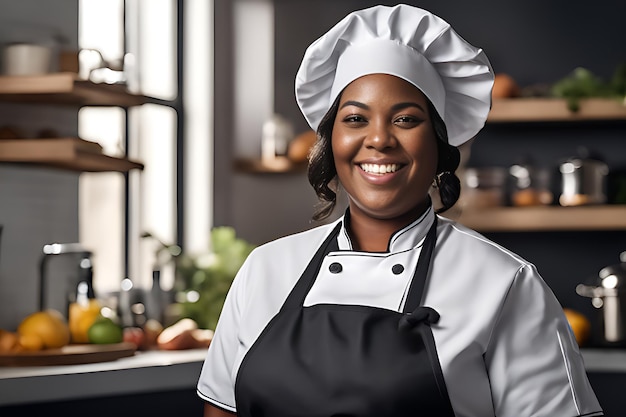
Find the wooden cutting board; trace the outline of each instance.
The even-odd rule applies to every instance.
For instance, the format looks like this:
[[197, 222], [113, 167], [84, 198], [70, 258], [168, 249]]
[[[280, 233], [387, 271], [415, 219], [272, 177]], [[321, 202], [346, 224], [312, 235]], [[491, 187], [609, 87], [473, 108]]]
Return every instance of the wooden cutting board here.
[[40, 351], [12, 353], [4, 353], [0, 354], [0, 366], [40, 366], [63, 365], [82, 364], [111, 361], [117, 359], [134, 355], [136, 348], [135, 344], [123, 342], [125, 343], [107, 344], [100, 345], [90, 344], [82, 344], [70, 345], [56, 349], [48, 349]]

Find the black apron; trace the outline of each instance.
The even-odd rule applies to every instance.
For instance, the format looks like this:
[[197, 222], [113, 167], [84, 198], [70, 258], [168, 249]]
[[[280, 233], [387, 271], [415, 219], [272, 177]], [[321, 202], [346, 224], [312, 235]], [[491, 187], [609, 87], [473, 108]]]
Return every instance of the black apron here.
[[437, 354], [430, 325], [439, 319], [437, 312], [420, 304], [436, 239], [436, 218], [427, 235], [407, 297], [403, 313], [369, 306], [325, 304], [303, 307], [304, 301], [317, 276], [324, 258], [328, 253], [338, 250], [337, 237], [341, 224], [337, 226], [320, 247], [289, 295], [278, 314], [272, 319], [247, 353], [239, 369], [235, 386], [237, 415], [245, 417], [412, 417], [421, 416], [454, 417]]

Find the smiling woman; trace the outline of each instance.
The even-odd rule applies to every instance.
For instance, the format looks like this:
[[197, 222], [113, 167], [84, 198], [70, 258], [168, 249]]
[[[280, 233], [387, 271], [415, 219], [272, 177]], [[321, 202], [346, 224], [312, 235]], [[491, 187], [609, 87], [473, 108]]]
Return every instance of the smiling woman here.
[[[532, 263], [465, 227], [437, 214], [454, 204], [459, 195], [455, 171], [460, 161], [457, 147], [473, 138], [483, 128], [490, 106], [494, 73], [483, 51], [465, 42], [446, 22], [425, 10], [405, 5], [379, 6], [352, 12], [308, 48], [296, 77], [296, 99], [310, 126], [317, 131], [318, 140], [309, 162], [309, 180], [324, 204], [316, 218], [326, 217], [341, 186], [350, 200], [344, 215], [334, 222], [261, 245], [249, 255], [230, 288], [198, 384], [198, 395], [206, 401], [206, 415], [264, 416], [283, 417], [347, 415], [363, 417], [456, 416], [598, 416], [603, 414], [586, 376], [577, 344], [560, 305]], [[433, 182], [443, 199], [437, 213], [429, 196]]]

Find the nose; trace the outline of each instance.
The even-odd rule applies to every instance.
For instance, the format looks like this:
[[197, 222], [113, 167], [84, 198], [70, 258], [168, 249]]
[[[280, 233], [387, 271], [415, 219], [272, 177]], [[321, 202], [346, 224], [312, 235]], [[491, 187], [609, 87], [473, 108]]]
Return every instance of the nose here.
[[395, 147], [397, 143], [395, 136], [392, 131], [391, 127], [387, 123], [380, 121], [382, 122], [370, 122], [370, 128], [365, 139], [364, 144], [366, 147], [375, 149], [381, 151], [385, 149], [389, 149]]

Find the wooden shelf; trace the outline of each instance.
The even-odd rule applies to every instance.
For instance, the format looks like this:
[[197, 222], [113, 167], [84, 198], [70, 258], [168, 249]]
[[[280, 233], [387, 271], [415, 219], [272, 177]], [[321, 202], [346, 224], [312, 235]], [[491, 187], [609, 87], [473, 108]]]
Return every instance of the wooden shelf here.
[[234, 167], [236, 171], [255, 174], [275, 174], [296, 173], [305, 172], [307, 167], [307, 163], [295, 163], [284, 157], [278, 157], [274, 160], [269, 162], [265, 162], [259, 159], [239, 159], [235, 160]]
[[499, 207], [480, 209], [466, 209], [456, 211], [452, 209], [449, 215], [443, 214], [479, 232], [509, 232], [542, 231], [573, 231], [626, 230], [626, 205], [599, 205], [595, 206], [561, 207], [555, 206], [520, 207]]
[[558, 122], [626, 120], [626, 103], [621, 103], [617, 100], [594, 98], [580, 100], [580, 111], [573, 113], [567, 107], [566, 100], [554, 98], [514, 98], [510, 99], [494, 99], [487, 123], [537, 122]]
[[0, 77], [0, 101], [11, 102], [58, 104], [84, 106], [112, 106], [129, 107], [149, 103], [168, 105], [166, 101], [140, 95], [136, 95], [129, 92], [124, 85], [97, 84], [90, 81], [79, 80], [75, 73], [54, 73], [38, 76], [8, 76]]
[[[151, 103], [168, 105], [169, 102], [145, 96], [130, 93], [124, 85], [100, 84], [78, 79], [77, 74], [66, 72], [34, 76], [8, 76], [0, 77], [0, 101], [11, 102], [84, 106], [107, 106], [128, 107]], [[0, 162], [18, 163], [45, 166], [80, 172], [101, 172], [108, 171], [127, 172], [133, 169], [143, 169], [143, 164], [129, 159], [110, 156], [102, 153], [102, 148], [97, 144], [77, 138], [52, 138], [50, 139], [22, 139], [0, 140]]]
[[143, 169], [143, 164], [129, 159], [110, 156], [102, 153], [102, 148], [96, 143], [77, 138], [69, 137], [67, 138], [33, 139], [22, 139], [0, 140], [0, 162], [31, 164], [51, 167], [74, 171], [87, 172], [102, 172], [106, 171], [127, 172], [133, 169]]

